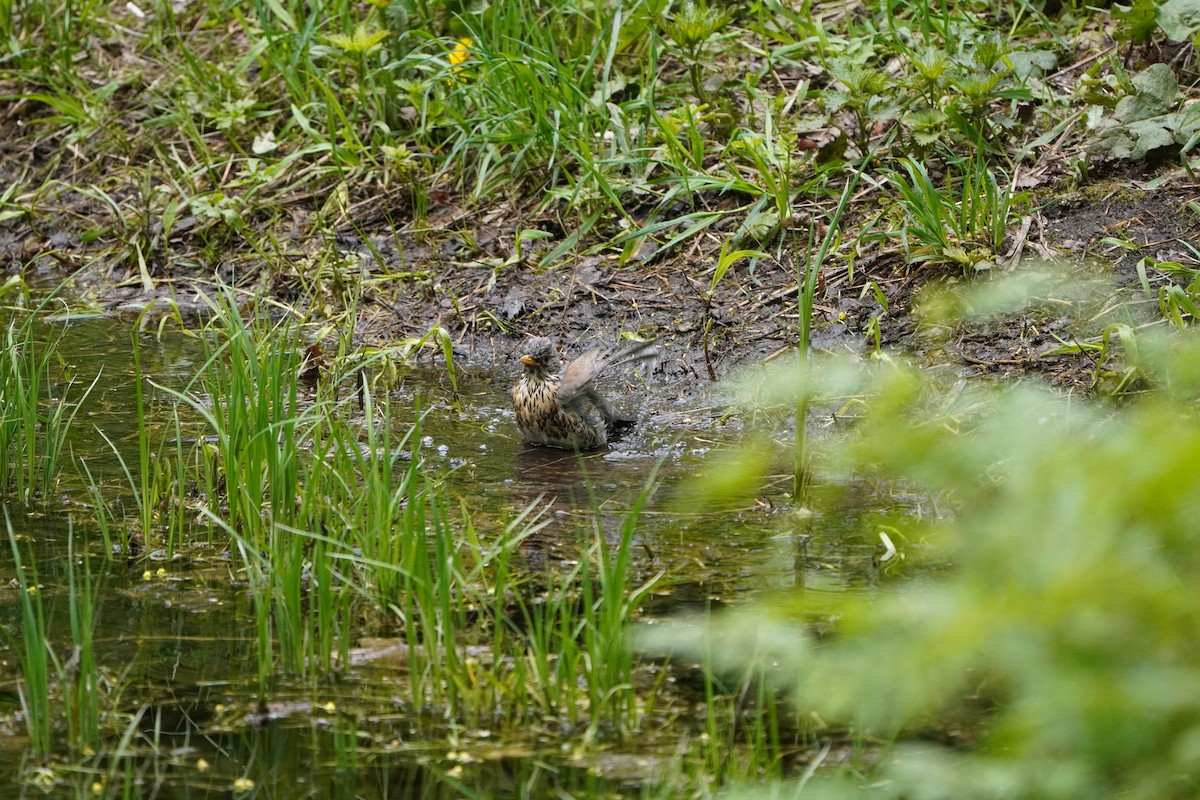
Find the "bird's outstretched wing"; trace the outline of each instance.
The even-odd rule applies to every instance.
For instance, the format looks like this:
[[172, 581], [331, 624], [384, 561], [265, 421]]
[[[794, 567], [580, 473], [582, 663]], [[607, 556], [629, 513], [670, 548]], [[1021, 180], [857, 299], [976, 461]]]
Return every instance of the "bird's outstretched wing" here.
[[652, 342], [636, 342], [626, 347], [612, 350], [597, 348], [583, 354], [568, 365], [561, 378], [556, 394], [558, 402], [565, 407], [582, 397], [590, 397], [593, 393], [590, 388], [591, 381], [610, 368], [634, 362], [650, 362], [658, 358], [659, 352]]

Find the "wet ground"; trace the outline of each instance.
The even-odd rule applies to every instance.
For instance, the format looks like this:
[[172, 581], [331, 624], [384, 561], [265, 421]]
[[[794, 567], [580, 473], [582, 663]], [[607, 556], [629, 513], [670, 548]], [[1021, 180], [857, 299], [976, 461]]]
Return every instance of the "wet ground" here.
[[[150, 292], [130, 271], [118, 243], [79, 241], [84, 233], [64, 216], [64, 227], [33, 232], [12, 224], [0, 225], [0, 257], [19, 267], [26, 280], [52, 284], [87, 264], [72, 280], [72, 298], [81, 310], [133, 317], [152, 306], [151, 317], [169, 313], [169, 303], [188, 317], [205, 314], [214, 279], [239, 288], [249, 298], [276, 297], [322, 319], [355, 307], [357, 344], [384, 347], [415, 340], [440, 325], [453, 337], [456, 358], [469, 367], [505, 374], [527, 335], [551, 335], [570, 358], [593, 346], [615, 344], [622, 333], [659, 341], [662, 351], [655, 392], [678, 400], [681, 408], [705, 402], [714, 381], [785, 352], [796, 343], [798, 253], [781, 251], [782, 260], [739, 261], [709, 295], [717, 242], [698, 242], [688, 253], [648, 253], [623, 264], [614, 254], [567, 257], [546, 268], [536, 266], [538, 256], [552, 249], [563, 234], [549, 220], [494, 211], [477, 219], [437, 207], [418, 236], [403, 220], [379, 220], [390, 233], [373, 235], [368, 226], [340, 232], [337, 241], [341, 272], [324, 280], [305, 274], [306, 262], [329, 258], [323, 242], [291, 230], [293, 274], [265, 268], [256, 254], [229, 251], [215, 271], [197, 271], [186, 231], [172, 241], [171, 260], [162, 265]], [[1045, 198], [1014, 233], [1003, 272], [1040, 269], [1047, 261], [1107, 282], [1112, 290], [1138, 288], [1142, 262], [1152, 288], [1182, 279], [1170, 266], [1194, 267], [1200, 257], [1187, 243], [1200, 240], [1196, 190], [1188, 186], [1143, 190], [1115, 180]], [[943, 268], [905, 267], [900, 247], [874, 243], [850, 261], [834, 258], [822, 275], [814, 314], [816, 346], [836, 352], [869, 350], [876, 335], [889, 348], [920, 352], [927, 347], [921, 320], [913, 315], [929, 288], [990, 277], [957, 275]], [[1048, 316], [1015, 316], [975, 329], [965, 329], [937, 356], [940, 363], [958, 363], [966, 374], [1043, 375], [1062, 386], [1088, 386], [1093, 365], [1087, 358], [1042, 357], [1069, 336], [1095, 336], [1096, 330], [1072, 313]], [[512, 243], [523, 228], [552, 233], [536, 250], [517, 260]], [[62, 210], [80, 218], [108, 213], [78, 197]], [[429, 348], [426, 363], [436, 363], [440, 355]]]

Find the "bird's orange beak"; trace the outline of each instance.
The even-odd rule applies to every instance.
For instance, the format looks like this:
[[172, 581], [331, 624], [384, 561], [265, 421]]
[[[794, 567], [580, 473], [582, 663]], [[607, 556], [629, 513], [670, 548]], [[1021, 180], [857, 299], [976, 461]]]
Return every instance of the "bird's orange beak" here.
[[537, 363], [535, 359], [530, 355], [526, 354], [521, 356], [519, 360], [523, 364], [528, 366], [532, 366]]

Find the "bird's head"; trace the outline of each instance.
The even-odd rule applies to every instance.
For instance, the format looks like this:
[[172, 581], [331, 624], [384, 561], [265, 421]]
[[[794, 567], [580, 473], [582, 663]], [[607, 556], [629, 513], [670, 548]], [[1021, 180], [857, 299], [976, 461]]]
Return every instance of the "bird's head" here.
[[524, 365], [526, 373], [534, 373], [546, 375], [558, 372], [560, 365], [560, 359], [552, 341], [544, 337], [536, 337], [528, 340], [525, 345], [519, 358], [520, 362]]

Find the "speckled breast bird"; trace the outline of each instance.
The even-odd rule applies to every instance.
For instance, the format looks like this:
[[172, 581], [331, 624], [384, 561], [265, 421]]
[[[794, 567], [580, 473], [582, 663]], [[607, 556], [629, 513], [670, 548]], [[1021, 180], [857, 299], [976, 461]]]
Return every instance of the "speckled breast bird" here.
[[632, 423], [632, 419], [623, 416], [592, 387], [592, 381], [606, 370], [623, 364], [652, 361], [659, 353], [651, 343], [637, 343], [618, 349], [599, 348], [588, 351], [562, 369], [562, 363], [552, 341], [538, 336], [527, 341], [519, 360], [524, 366], [522, 377], [512, 390], [518, 428], [529, 443], [567, 449], [587, 450], [604, 446], [614, 430]]

